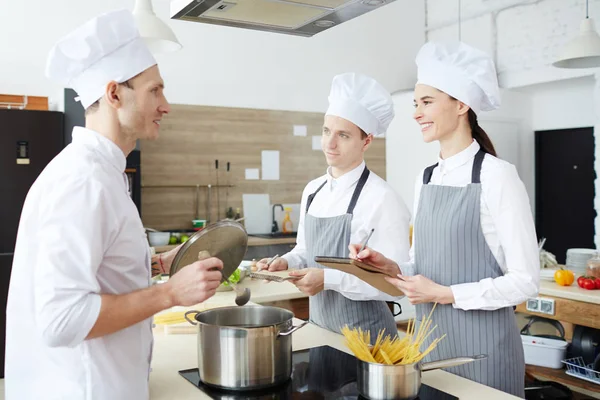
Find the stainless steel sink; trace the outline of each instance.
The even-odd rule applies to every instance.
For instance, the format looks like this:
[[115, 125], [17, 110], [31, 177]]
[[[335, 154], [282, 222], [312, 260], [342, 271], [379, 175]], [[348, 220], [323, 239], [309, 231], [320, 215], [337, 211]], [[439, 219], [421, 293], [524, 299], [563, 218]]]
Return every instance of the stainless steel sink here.
[[281, 232], [277, 232], [275, 233], [255, 234], [249, 234], [249, 236], [272, 239], [279, 238], [296, 238], [297, 236], [297, 232], [285, 233]]

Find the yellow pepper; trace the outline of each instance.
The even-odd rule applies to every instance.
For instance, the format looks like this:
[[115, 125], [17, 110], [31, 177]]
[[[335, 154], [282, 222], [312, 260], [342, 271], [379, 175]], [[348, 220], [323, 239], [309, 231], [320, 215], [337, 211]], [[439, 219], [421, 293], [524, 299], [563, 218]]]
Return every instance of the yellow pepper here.
[[562, 268], [558, 270], [557, 270], [554, 275], [554, 279], [556, 283], [562, 286], [571, 286], [575, 279], [572, 271], [563, 269]]

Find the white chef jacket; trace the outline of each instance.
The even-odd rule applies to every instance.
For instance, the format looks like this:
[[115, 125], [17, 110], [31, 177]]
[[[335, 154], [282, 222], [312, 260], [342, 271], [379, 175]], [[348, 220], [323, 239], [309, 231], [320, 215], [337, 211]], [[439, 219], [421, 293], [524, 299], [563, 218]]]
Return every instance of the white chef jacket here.
[[128, 187], [124, 173], [126, 162], [124, 154], [113, 142], [93, 131], [76, 126], [73, 133], [73, 140], [44, 170], [32, 186], [25, 201], [19, 227], [8, 297], [5, 382], [7, 400], [71, 399], [102, 400], [148, 399], [149, 370], [152, 348], [151, 318], [109, 335], [89, 340], [85, 340], [98, 317], [101, 305], [101, 294], [124, 294], [149, 286], [151, 274], [149, 248], [138, 212], [128, 193]]
[[[451, 287], [455, 300], [454, 307], [465, 310], [490, 310], [517, 305], [538, 294], [539, 286], [539, 254], [534, 223], [526, 190], [513, 165], [486, 153], [482, 166], [480, 179], [482, 188], [480, 206], [480, 215], [481, 225], [485, 240], [504, 274], [494, 279], [488, 278], [476, 282], [453, 285]], [[439, 158], [438, 165], [434, 170], [429, 184], [451, 186], [465, 186], [471, 183], [474, 158], [481, 146], [474, 140], [468, 148], [457, 154], [444, 160]], [[414, 214], [417, 215], [421, 190], [423, 183], [423, 172], [417, 177], [415, 185]], [[414, 250], [415, 240], [413, 236], [413, 246], [410, 251], [410, 263], [401, 265], [402, 273], [408, 275], [416, 273], [414, 263]], [[418, 230], [418, 226], [414, 226], [413, 235]]]
[[[374, 231], [367, 245], [398, 263], [407, 262], [409, 258], [409, 231], [410, 213], [404, 202], [388, 183], [371, 171], [353, 212], [350, 243], [360, 245], [366, 238], [373, 227]], [[358, 167], [336, 179], [332, 177], [329, 167], [326, 174], [310, 182], [303, 191], [301, 202], [301, 211], [297, 233], [297, 244], [293, 250], [283, 256], [288, 262], [289, 268], [302, 268], [306, 266], [306, 247], [304, 233], [304, 223], [307, 199], [314, 192], [327, 180], [327, 183], [314, 198], [309, 209], [310, 215], [321, 218], [337, 216], [345, 214], [359, 179], [363, 172], [365, 165], [364, 160]], [[351, 300], [375, 300], [394, 301], [402, 297], [394, 297], [382, 292], [352, 275], [336, 270], [326, 268], [324, 272], [324, 289], [337, 291]]]

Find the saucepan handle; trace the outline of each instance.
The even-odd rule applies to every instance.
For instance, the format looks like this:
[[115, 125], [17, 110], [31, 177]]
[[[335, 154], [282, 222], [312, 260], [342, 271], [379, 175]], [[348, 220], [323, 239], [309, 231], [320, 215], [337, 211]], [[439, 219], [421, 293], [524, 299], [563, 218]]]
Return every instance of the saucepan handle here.
[[423, 372], [432, 370], [452, 367], [461, 365], [480, 360], [488, 358], [484, 354], [471, 357], [459, 357], [425, 363], [421, 364], [421, 370]]
[[197, 325], [197, 322], [194, 320], [189, 318], [188, 315], [194, 314], [194, 318], [198, 313], [199, 315], [199, 311], [198, 311], [193, 310], [189, 311], [184, 314], [184, 318], [191, 324], [193, 325]]
[[287, 336], [291, 334], [301, 328], [307, 324], [308, 324], [308, 321], [303, 321], [302, 323], [297, 326], [292, 326], [290, 330], [283, 332], [279, 332], [278, 336]]

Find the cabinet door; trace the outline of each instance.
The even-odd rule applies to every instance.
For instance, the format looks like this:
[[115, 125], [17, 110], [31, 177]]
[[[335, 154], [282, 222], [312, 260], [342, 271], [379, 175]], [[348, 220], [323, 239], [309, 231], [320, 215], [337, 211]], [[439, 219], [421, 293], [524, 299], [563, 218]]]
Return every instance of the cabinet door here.
[[277, 255], [282, 256], [287, 253], [291, 251], [295, 246], [295, 244], [275, 244], [277, 245], [272, 245], [268, 246], [269, 248], [269, 252], [270, 252], [269, 256], [272, 256]]
[[269, 247], [271, 246], [248, 246], [246, 254], [244, 258], [246, 260], [251, 260], [256, 259], [257, 261], [263, 258], [269, 257], [270, 256]]

